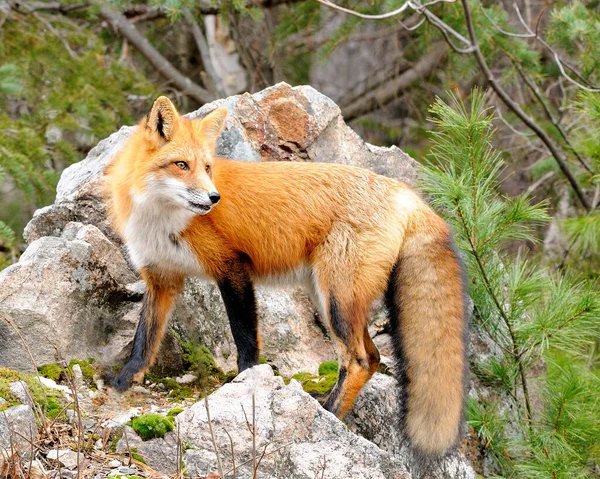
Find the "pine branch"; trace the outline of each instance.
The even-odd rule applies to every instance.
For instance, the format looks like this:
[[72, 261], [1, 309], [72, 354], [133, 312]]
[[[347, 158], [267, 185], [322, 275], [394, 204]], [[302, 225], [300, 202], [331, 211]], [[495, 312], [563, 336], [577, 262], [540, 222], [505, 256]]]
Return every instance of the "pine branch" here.
[[456, 207], [465, 231], [465, 236], [470, 244], [470, 252], [475, 259], [480, 273], [487, 290], [495, 305], [509, 332], [511, 338], [512, 346], [511, 354], [515, 363], [517, 364], [527, 412], [527, 424], [531, 429], [532, 421], [532, 413], [528, 382], [521, 359], [521, 353], [519, 352], [515, 333], [511, 323], [495, 293], [492, 287], [485, 268], [478, 251], [473, 243], [472, 235], [470, 234], [465, 216], [460, 205], [456, 201]]
[[474, 48], [473, 53], [480, 68], [492, 88], [501, 99], [517, 116], [522, 121], [535, 133], [546, 146], [554, 158], [576, 194], [579, 200], [586, 210], [590, 210], [591, 206], [577, 180], [567, 165], [567, 159], [550, 137], [537, 123], [533, 118], [529, 117], [515, 101], [510, 96], [502, 86], [490, 69], [481, 51], [476, 35], [472, 20], [470, 8], [467, 0], [461, 0], [464, 11], [465, 20], [470, 39]]

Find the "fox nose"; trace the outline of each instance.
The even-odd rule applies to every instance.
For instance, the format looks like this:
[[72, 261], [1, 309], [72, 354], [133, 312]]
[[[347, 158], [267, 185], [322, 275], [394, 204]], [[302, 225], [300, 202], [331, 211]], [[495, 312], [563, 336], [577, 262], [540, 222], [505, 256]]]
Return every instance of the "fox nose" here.
[[208, 194], [209, 198], [213, 204], [217, 204], [220, 199], [220, 194], [217, 192], [212, 192]]

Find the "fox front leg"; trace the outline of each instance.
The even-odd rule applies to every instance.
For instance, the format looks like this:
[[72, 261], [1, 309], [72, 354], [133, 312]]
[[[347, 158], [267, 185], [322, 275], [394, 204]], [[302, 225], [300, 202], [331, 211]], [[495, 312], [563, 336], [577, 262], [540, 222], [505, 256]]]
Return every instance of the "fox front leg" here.
[[146, 284], [146, 291], [144, 295], [140, 318], [134, 338], [132, 353], [127, 363], [120, 373], [111, 383], [114, 388], [120, 392], [127, 390], [133, 381], [141, 378], [145, 371], [153, 365], [168, 323], [168, 319], [174, 304], [184, 285], [184, 277], [178, 275], [166, 276], [162, 274], [153, 274], [149, 269], [144, 269], [141, 274]]

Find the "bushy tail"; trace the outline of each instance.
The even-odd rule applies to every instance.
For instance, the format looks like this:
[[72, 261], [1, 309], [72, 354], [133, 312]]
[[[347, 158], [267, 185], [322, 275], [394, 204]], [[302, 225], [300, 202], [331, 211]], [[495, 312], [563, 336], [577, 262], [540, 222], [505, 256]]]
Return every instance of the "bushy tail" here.
[[454, 245], [448, 226], [439, 218], [432, 213], [428, 218], [406, 234], [398, 260], [390, 277], [386, 300], [390, 315], [390, 323], [397, 363], [397, 373], [401, 389], [400, 401], [402, 425], [415, 450], [422, 458], [439, 457], [455, 444], [461, 433], [463, 417], [467, 360], [466, 356], [467, 302], [462, 266]]

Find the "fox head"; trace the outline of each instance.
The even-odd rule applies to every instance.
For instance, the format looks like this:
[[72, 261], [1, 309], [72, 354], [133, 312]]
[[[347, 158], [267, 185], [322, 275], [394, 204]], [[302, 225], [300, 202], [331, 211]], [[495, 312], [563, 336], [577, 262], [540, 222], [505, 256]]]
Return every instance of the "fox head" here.
[[135, 174], [141, 181], [136, 181], [141, 198], [159, 201], [164, 205], [179, 206], [200, 215], [208, 214], [220, 199], [220, 196], [213, 182], [213, 164], [216, 141], [222, 129], [228, 110], [223, 107], [216, 109], [201, 119], [191, 120], [181, 116], [168, 98], [161, 96], [155, 102], [140, 127], [146, 149], [143, 159], [139, 160]]

